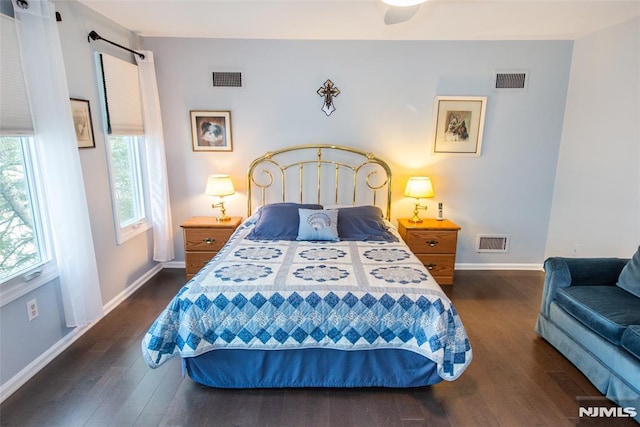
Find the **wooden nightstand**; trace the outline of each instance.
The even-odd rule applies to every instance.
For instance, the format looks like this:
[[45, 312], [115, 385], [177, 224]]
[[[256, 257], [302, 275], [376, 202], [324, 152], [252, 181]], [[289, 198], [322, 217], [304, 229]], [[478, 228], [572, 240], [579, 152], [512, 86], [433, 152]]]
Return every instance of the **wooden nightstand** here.
[[432, 218], [425, 218], [421, 223], [414, 223], [405, 218], [399, 218], [398, 223], [398, 232], [415, 255], [420, 259], [440, 285], [447, 284], [453, 284], [458, 230], [462, 228], [447, 219], [439, 221]]
[[185, 263], [187, 279], [191, 279], [208, 261], [212, 259], [228, 240], [232, 234], [240, 224], [243, 218], [238, 217], [231, 217], [231, 219], [226, 221], [219, 221], [214, 217], [193, 217], [181, 224], [183, 230], [185, 257]]

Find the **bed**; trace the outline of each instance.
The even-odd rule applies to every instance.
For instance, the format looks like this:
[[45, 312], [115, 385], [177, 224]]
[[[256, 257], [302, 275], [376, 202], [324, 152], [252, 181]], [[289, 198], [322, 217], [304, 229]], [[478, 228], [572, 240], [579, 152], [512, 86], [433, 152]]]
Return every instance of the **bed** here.
[[388, 164], [370, 153], [353, 148], [330, 145], [301, 145], [267, 153], [252, 162], [247, 172], [248, 217], [216, 256], [180, 290], [154, 322], [142, 341], [142, 352], [148, 365], [155, 369], [173, 357], [181, 356], [184, 371], [195, 381], [206, 386], [228, 388], [321, 387], [420, 387], [457, 379], [472, 361], [472, 350], [462, 322], [451, 302], [427, 270], [400, 238], [390, 220], [392, 175]]

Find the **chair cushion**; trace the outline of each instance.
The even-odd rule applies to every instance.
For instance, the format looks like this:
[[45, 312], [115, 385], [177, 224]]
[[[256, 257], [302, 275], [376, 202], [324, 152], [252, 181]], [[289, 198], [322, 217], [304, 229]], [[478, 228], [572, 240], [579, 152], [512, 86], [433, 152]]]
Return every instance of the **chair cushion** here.
[[626, 328], [630, 325], [640, 325], [640, 302], [638, 298], [621, 288], [614, 286], [575, 286], [559, 289], [556, 294], [556, 302], [562, 308], [591, 330], [616, 345], [620, 345], [622, 336]]
[[637, 358], [640, 359], [640, 325], [630, 325], [625, 331], [622, 336], [621, 343], [622, 347], [631, 353]]
[[617, 284], [620, 287], [640, 298], [640, 246], [635, 254], [625, 266], [620, 274]]

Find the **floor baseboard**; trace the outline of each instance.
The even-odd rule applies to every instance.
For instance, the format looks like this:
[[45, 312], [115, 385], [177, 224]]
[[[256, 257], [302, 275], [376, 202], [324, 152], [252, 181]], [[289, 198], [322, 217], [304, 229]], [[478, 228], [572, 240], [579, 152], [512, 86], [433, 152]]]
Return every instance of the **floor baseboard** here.
[[476, 263], [455, 263], [455, 270], [475, 270], [479, 271], [484, 270], [511, 270], [534, 271], [543, 271], [543, 267], [542, 264], [528, 263], [484, 263], [480, 264]]
[[185, 261], [168, 261], [170, 262], [166, 262], [163, 264], [164, 268], [172, 268], [177, 269], [175, 268], [180, 268], [184, 269], [185, 267]]

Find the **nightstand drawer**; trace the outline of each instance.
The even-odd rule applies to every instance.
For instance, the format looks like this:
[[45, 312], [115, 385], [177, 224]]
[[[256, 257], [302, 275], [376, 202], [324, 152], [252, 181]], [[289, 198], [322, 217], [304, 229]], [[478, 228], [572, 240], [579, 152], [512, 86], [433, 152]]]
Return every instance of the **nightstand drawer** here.
[[215, 218], [211, 217], [193, 217], [181, 224], [183, 231], [185, 255], [185, 266], [187, 279], [191, 279], [206, 263], [212, 259], [225, 244], [242, 221], [242, 217], [233, 217], [225, 221], [219, 221]]
[[228, 240], [233, 232], [233, 229], [216, 229], [194, 228], [190, 229], [186, 228], [184, 230], [184, 242], [186, 251], [217, 251], [221, 249]]
[[439, 276], [454, 276], [455, 258], [455, 254], [415, 254], [418, 258], [425, 266], [434, 277]]
[[185, 263], [186, 273], [188, 275], [193, 275], [205, 266], [207, 262], [211, 260], [216, 254], [216, 252], [191, 252], [187, 254]]
[[443, 231], [411, 230], [411, 232], [406, 234], [406, 243], [414, 253], [420, 254], [437, 253], [455, 253], [457, 240], [457, 231]]

